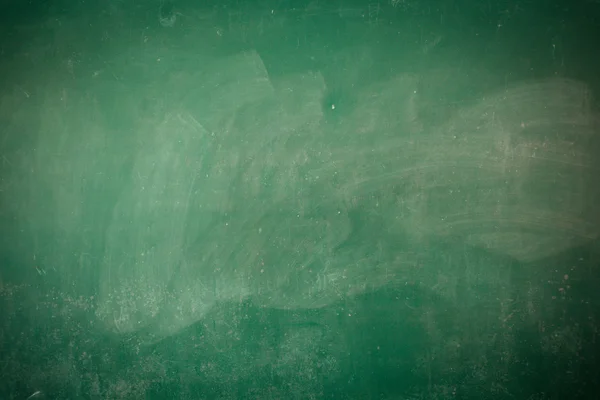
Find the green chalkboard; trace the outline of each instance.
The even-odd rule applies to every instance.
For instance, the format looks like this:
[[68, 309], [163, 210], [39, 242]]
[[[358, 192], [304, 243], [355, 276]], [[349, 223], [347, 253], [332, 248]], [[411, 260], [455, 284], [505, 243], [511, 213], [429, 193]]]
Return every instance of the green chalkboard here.
[[539, 5], [531, 2], [471, 3], [404, 0], [329, 2], [324, 1], [194, 2], [173, 1], [51, 4], [33, 10], [15, 3], [2, 5], [0, 124], [0, 398], [12, 399], [539, 399], [589, 398], [598, 388], [597, 332], [600, 199], [596, 52], [578, 38], [597, 34], [597, 3]]

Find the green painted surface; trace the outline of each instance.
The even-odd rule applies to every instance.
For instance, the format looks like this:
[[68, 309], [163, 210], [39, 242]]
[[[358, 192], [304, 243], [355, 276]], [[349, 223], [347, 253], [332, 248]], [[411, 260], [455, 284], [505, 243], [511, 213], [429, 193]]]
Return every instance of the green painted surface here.
[[177, 2], [54, 3], [28, 7], [15, 3], [3, 5], [0, 105], [0, 398], [65, 399], [544, 399], [589, 398], [598, 389], [598, 233], [600, 189], [598, 185], [598, 54], [584, 39], [598, 34], [598, 3], [573, 4], [422, 2], [403, 0], [372, 2]]

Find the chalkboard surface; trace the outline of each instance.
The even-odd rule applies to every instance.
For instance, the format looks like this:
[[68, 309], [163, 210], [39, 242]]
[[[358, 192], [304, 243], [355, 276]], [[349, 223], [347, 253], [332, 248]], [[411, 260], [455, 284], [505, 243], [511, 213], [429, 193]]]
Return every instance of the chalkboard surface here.
[[596, 3], [538, 5], [530, 2], [461, 3], [394, 0], [375, 2], [175, 2], [51, 3], [29, 9], [17, 4], [3, 4], [0, 103], [0, 397], [10, 399], [376, 399], [540, 399], [587, 398], [598, 389], [598, 286], [600, 199], [598, 148], [598, 58], [579, 38], [593, 35]]

